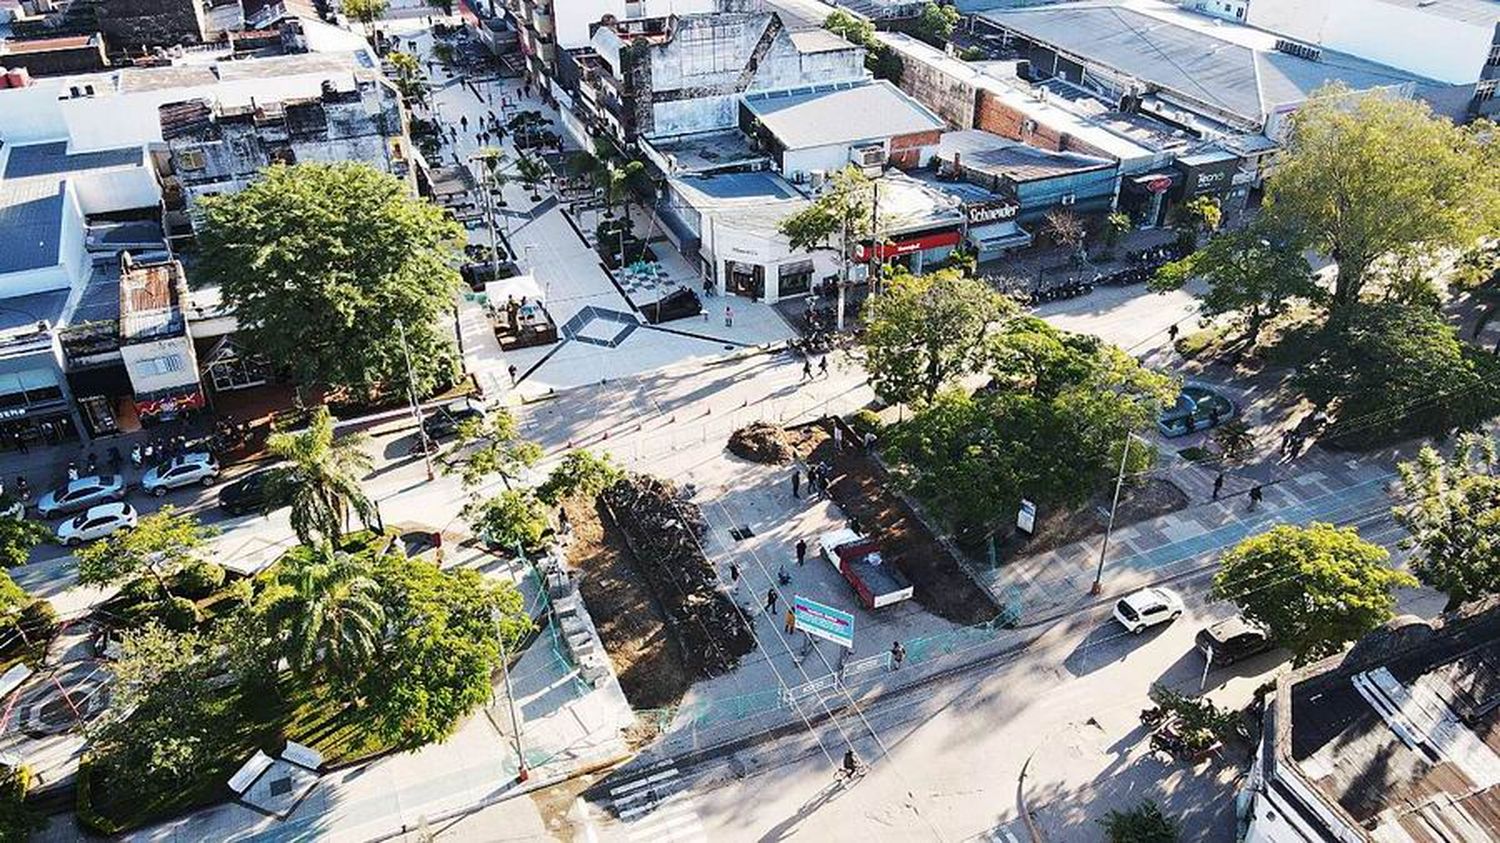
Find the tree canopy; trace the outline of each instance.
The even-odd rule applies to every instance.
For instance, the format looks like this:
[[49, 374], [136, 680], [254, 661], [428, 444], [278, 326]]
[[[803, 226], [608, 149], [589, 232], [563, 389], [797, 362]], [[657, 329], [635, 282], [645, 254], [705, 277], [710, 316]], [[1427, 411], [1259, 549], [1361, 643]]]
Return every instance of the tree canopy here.
[[88, 585], [106, 585], [141, 576], [151, 576], [164, 596], [172, 596], [166, 578], [188, 563], [199, 559], [205, 541], [217, 533], [217, 529], [201, 525], [194, 515], [177, 513], [174, 507], [167, 505], [156, 513], [140, 516], [134, 529], [120, 531], [77, 551], [79, 582]]
[[356, 162], [267, 167], [244, 191], [203, 199], [204, 224], [198, 235], [205, 277], [218, 283], [250, 344], [301, 383], [321, 383], [366, 400], [405, 388], [408, 378], [397, 322], [404, 328], [415, 388], [423, 396], [454, 380], [458, 371], [453, 345], [437, 321], [447, 313], [458, 285], [463, 229], [436, 206], [411, 196], [402, 181]]
[[465, 486], [472, 487], [479, 485], [489, 476], [499, 476], [507, 486], [543, 456], [540, 445], [522, 438], [516, 417], [508, 409], [496, 408], [487, 414], [483, 420], [468, 420], [460, 425], [457, 441], [450, 446], [445, 456], [451, 466], [460, 472]]
[[507, 489], [494, 496], [471, 504], [464, 509], [475, 532], [492, 544], [509, 549], [535, 550], [540, 548], [543, 536], [549, 525], [545, 504], [529, 489]]
[[[960, 389], [944, 390], [907, 420], [890, 427], [884, 436], [890, 453], [896, 457], [897, 480], [959, 529], [970, 529], [1010, 517], [1023, 497], [1044, 505], [1079, 504], [1116, 472], [1127, 435], [1150, 424], [1159, 407], [1176, 396], [1175, 384], [1167, 377], [1148, 371], [1126, 353], [1093, 337], [1062, 332], [1038, 318], [1023, 315], [1012, 320], [992, 338], [986, 370], [993, 378], [989, 386], [972, 395]], [[1132, 446], [1127, 471], [1144, 471], [1155, 458], [1150, 448]]]
[[1433, 116], [1425, 103], [1382, 92], [1355, 94], [1335, 84], [1320, 91], [1292, 116], [1290, 131], [1266, 187], [1266, 211], [1279, 227], [1303, 233], [1309, 242], [1339, 264], [1330, 304], [1335, 317], [1342, 318], [1357, 301], [1376, 263], [1405, 252], [1469, 246], [1478, 235], [1494, 232], [1500, 217], [1500, 146], [1489, 123], [1461, 126]]
[[281, 641], [281, 651], [286, 653], [293, 668], [307, 674], [319, 671], [345, 684], [356, 681], [369, 669], [384, 630], [384, 611], [378, 599], [379, 587], [372, 577], [370, 561], [332, 548], [325, 542], [285, 561], [275, 577], [284, 588], [276, 591], [274, 601], [268, 608], [268, 616]]
[[881, 292], [867, 299], [863, 317], [865, 328], [862, 343], [872, 387], [883, 400], [893, 403], [931, 401], [942, 388], [983, 370], [988, 360], [987, 330], [995, 323], [1018, 312], [1015, 304], [980, 281], [950, 269], [919, 275], [897, 273]]
[[608, 453], [597, 454], [584, 448], [570, 452], [563, 457], [544, 482], [536, 487], [536, 497], [553, 506], [575, 495], [591, 499], [626, 475]]
[[940, 49], [945, 48], [962, 16], [955, 6], [928, 2], [922, 8], [913, 26], [912, 34], [921, 40]]
[[335, 438], [332, 416], [325, 406], [320, 405], [312, 412], [307, 428], [302, 431], [273, 433], [266, 448], [284, 462], [270, 470], [265, 499], [266, 512], [286, 504], [291, 506], [291, 525], [302, 544], [315, 545], [319, 539], [334, 541], [347, 529], [349, 514], [354, 513], [367, 528], [375, 520], [375, 505], [363, 491], [362, 482], [372, 465], [372, 459], [364, 449], [366, 439], [362, 433]]
[[1264, 627], [1278, 645], [1290, 650], [1299, 665], [1330, 655], [1393, 617], [1395, 588], [1416, 586], [1413, 576], [1389, 567], [1387, 551], [1360, 538], [1356, 530], [1315, 522], [1306, 527], [1281, 525], [1244, 540], [1224, 555], [1212, 585], [1213, 598], [1234, 602], [1247, 619]]
[[1402, 482], [1401, 492], [1393, 511], [1398, 522], [1409, 532], [1403, 546], [1412, 551], [1411, 569], [1422, 582], [1449, 595], [1449, 610], [1467, 600], [1500, 592], [1500, 477], [1495, 470], [1500, 466], [1494, 440], [1483, 434], [1461, 435], [1451, 457], [1445, 458], [1430, 445], [1424, 446], [1415, 459], [1399, 465]]
[[834, 249], [840, 253], [846, 271], [855, 243], [871, 234], [873, 189], [871, 180], [852, 165], [833, 173], [825, 186], [808, 207], [783, 219], [779, 225], [779, 233], [787, 237], [793, 250]]
[[1202, 279], [1208, 288], [1199, 298], [1200, 314], [1206, 319], [1232, 315], [1242, 324], [1244, 345], [1254, 346], [1265, 324], [1286, 312], [1299, 300], [1319, 300], [1322, 295], [1299, 245], [1284, 233], [1257, 224], [1220, 234], [1213, 238], [1203, 247], [1184, 258], [1161, 267], [1151, 282], [1151, 289], [1161, 291], [1180, 288], [1194, 278]]

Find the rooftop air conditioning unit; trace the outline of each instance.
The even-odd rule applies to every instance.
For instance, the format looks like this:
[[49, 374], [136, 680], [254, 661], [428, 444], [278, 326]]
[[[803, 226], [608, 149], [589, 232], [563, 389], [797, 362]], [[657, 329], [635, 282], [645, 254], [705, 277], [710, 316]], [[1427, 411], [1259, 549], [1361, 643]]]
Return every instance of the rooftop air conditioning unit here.
[[812, 170], [809, 175], [811, 186], [813, 190], [820, 190], [823, 186], [826, 180], [826, 172], [822, 170]]
[[852, 159], [862, 167], [875, 167], [884, 164], [885, 152], [883, 145], [871, 145], [853, 148]]

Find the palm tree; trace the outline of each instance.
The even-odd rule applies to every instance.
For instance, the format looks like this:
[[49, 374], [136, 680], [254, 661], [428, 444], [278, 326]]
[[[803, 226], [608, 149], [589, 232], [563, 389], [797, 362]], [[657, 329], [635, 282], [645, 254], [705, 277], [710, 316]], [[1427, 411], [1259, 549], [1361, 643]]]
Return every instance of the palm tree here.
[[351, 510], [367, 529], [375, 518], [375, 506], [361, 488], [360, 481], [371, 469], [372, 459], [364, 449], [366, 437], [359, 433], [335, 440], [332, 418], [326, 407], [320, 405], [314, 411], [308, 428], [297, 432], [272, 434], [268, 442], [268, 450], [286, 463], [273, 469], [267, 484], [266, 512], [285, 504], [291, 507], [291, 526], [303, 544], [312, 546], [317, 538], [333, 542], [346, 531]]
[[516, 170], [523, 184], [531, 193], [531, 201], [540, 201], [539, 184], [547, 177], [548, 167], [539, 157], [524, 153], [516, 160]]
[[505, 207], [506, 203], [503, 193], [503, 187], [509, 180], [505, 167], [505, 163], [508, 157], [506, 152], [496, 147], [486, 147], [476, 152], [474, 157], [481, 162], [484, 168], [484, 183], [481, 187], [485, 190], [491, 190], [497, 206]]
[[372, 662], [384, 630], [385, 614], [378, 597], [379, 589], [367, 566], [348, 554], [336, 551], [326, 542], [288, 558], [289, 569], [280, 572], [276, 579], [289, 591], [272, 605], [270, 616], [274, 627], [284, 634], [285, 652], [293, 668], [307, 675], [321, 667], [328, 675], [349, 680], [358, 678]]

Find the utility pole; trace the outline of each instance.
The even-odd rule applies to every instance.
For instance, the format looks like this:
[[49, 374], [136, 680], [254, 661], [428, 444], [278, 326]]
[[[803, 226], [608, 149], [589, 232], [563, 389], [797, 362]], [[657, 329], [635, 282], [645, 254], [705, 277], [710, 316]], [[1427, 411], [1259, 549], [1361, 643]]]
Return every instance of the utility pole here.
[[408, 394], [412, 416], [417, 425], [418, 435], [422, 450], [428, 482], [433, 480], [435, 476], [428, 437], [424, 428], [422, 415], [419, 406], [415, 389], [413, 368], [404, 330], [404, 322], [398, 318], [396, 323], [408, 380]]
[[875, 292], [876, 281], [883, 281], [883, 260], [882, 245], [879, 230], [878, 207], [878, 178], [871, 180], [872, 190], [872, 208], [871, 225], [872, 259], [871, 266], [872, 274], [867, 280], [871, 294]]
[[1136, 435], [1132, 432], [1128, 432], [1124, 444], [1111, 507], [1106, 529], [1101, 547], [1095, 578], [1091, 587], [1090, 593], [1095, 596], [1102, 592], [1102, 573], [1123, 483], [1123, 479], [1130, 449], [1131, 439]]
[[502, 670], [511, 720], [515, 734], [514, 738], [518, 769], [516, 782], [526, 782], [529, 777], [523, 748], [522, 725], [516, 706], [510, 678], [507, 649], [498, 610], [492, 613], [502, 659]]
[[837, 285], [836, 308], [836, 331], [841, 333], [844, 329], [844, 316], [846, 289], [849, 279], [849, 265], [851, 257], [850, 240], [851, 235], [850, 216], [851, 210], [847, 203], [840, 203], [845, 206], [841, 209], [843, 247], [841, 257], [840, 277]]
[[[482, 188], [487, 226], [492, 248], [490, 259], [492, 273], [491, 280], [499, 280], [499, 256], [500, 240], [497, 234], [495, 225], [493, 201], [491, 190], [495, 189], [494, 168], [499, 166], [498, 160], [491, 162], [491, 157], [476, 152], [469, 160], [480, 162], [482, 169]], [[508, 223], [509, 217], [505, 216], [505, 222], [507, 237], [510, 235]]]

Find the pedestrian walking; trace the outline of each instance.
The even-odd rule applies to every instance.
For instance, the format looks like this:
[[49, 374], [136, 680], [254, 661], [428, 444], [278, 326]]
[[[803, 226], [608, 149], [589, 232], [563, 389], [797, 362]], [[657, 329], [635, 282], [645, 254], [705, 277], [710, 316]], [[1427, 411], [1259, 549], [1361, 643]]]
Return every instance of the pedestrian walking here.
[[1212, 498], [1210, 499], [1216, 501], [1219, 499], [1225, 479], [1224, 474], [1221, 472], [1217, 474], [1213, 484]]
[[824, 377], [828, 377], [828, 359], [826, 355], [820, 360], [819, 369], [820, 374]]
[[20, 453], [25, 454], [29, 453], [29, 446], [24, 435], [18, 431], [15, 435], [15, 443]]
[[76, 481], [79, 477], [79, 470], [76, 462], [70, 461], [67, 468], [67, 476], [69, 481]]
[[899, 669], [906, 655], [906, 651], [899, 641], [894, 641], [890, 651], [892, 670]]
[[791, 480], [792, 488], [794, 499], [800, 499], [800, 490], [802, 477], [800, 468], [795, 466]]
[[1250, 509], [1256, 508], [1261, 502], [1263, 498], [1262, 486], [1256, 485], [1249, 492]]
[[736, 584], [740, 581], [740, 571], [737, 563], [731, 562], [730, 565], [730, 575], [731, 583]]
[[1179, 328], [1177, 323], [1173, 323], [1167, 330], [1168, 337], [1170, 342], [1174, 343], [1179, 334]]
[[463, 130], [467, 132], [468, 124], [467, 115], [460, 116], [460, 124]]
[[29, 489], [29, 485], [24, 475], [18, 475], [16, 484], [17, 488], [17, 492], [23, 502], [29, 501], [30, 494]]
[[836, 420], [833, 425], [833, 436], [835, 451], [842, 452], [843, 448], [843, 432]]
[[796, 560], [798, 565], [801, 566], [804, 564], [807, 550], [807, 544], [805, 539], [799, 538], [795, 546]]
[[87, 458], [87, 470], [90, 475], [97, 473], [97, 454], [90, 452]]
[[513, 386], [517, 384], [518, 370], [514, 364], [508, 365], [508, 372]]
[[774, 613], [776, 610], [779, 596], [774, 587], [768, 589], [766, 600], [766, 608], [768, 612]]
[[784, 633], [790, 635], [795, 632], [796, 628], [795, 617], [794, 611], [789, 607], [785, 614]]
[[805, 359], [802, 369], [802, 377], [803, 381], [812, 379], [812, 369], [810, 361]]
[[1281, 455], [1285, 456], [1290, 452], [1293, 439], [1295, 434], [1291, 429], [1283, 431], [1281, 439], [1280, 450]]
[[727, 328], [732, 327], [733, 317], [733, 311], [731, 306], [726, 306], [725, 311], [725, 327]]

